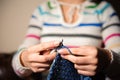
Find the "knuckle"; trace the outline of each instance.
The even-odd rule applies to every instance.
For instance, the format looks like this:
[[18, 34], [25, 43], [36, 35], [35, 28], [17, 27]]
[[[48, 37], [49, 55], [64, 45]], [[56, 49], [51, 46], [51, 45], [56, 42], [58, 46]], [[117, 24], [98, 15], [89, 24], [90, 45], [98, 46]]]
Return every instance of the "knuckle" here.
[[92, 61], [90, 63], [94, 65], [96, 65], [98, 63], [98, 59], [95, 58], [94, 60], [93, 58], [89, 61]]
[[79, 60], [76, 58], [75, 57], [73, 61], [75, 61], [73, 62], [77, 64], [78, 62], [79, 64]]
[[81, 74], [81, 71], [79, 70], [77, 70], [78, 74]]
[[46, 62], [50, 60], [49, 59], [46, 55], [44, 58], [45, 63]]
[[97, 73], [93, 72], [92, 72], [88, 75], [93, 76]]
[[87, 58], [80, 59], [82, 60], [78, 61], [84, 64], [89, 63], [90, 59], [86, 57]]
[[36, 73], [38, 72], [37, 69], [32, 69], [33, 72]]
[[97, 52], [98, 52], [96, 47], [93, 47], [93, 48], [92, 52], [93, 50], [92, 54], [93, 52], [95, 56], [97, 56]]
[[91, 69], [94, 71], [96, 71], [97, 67], [98, 66], [95, 66]]
[[34, 61], [34, 55], [27, 55], [29, 56], [25, 58], [29, 61], [29, 62]]
[[44, 43], [44, 46], [42, 43], [41, 45], [43, 50], [47, 49], [44, 47], [46, 47]]
[[75, 64], [74, 63], [74, 68], [78, 69], [77, 68], [79, 67]]
[[34, 68], [35, 67], [37, 66], [33, 63], [31, 63], [30, 66]]

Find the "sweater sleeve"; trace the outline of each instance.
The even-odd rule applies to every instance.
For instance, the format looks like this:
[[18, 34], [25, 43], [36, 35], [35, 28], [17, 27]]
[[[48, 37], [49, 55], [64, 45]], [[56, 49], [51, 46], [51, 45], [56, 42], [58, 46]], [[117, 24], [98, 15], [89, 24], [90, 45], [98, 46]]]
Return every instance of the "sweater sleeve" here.
[[29, 76], [32, 72], [29, 68], [22, 66], [21, 61], [20, 63], [20, 58], [19, 58], [22, 51], [26, 50], [24, 49], [20, 49], [22, 50], [18, 50], [18, 51], [14, 56], [12, 62], [13, 69], [17, 75], [21, 77], [25, 77]]
[[31, 18], [27, 32], [24, 40], [22, 46], [21, 44], [17, 52], [14, 56], [12, 61], [12, 65], [15, 72], [18, 76], [23, 77], [29, 76], [32, 72], [31, 70], [25, 67], [23, 67], [20, 61], [20, 55], [22, 52], [23, 51], [28, 47], [39, 43], [40, 41], [40, 37], [42, 29], [42, 16], [40, 16], [39, 11], [39, 9], [37, 8], [32, 15]]
[[107, 3], [108, 7], [106, 7], [106, 8], [101, 16], [103, 22], [103, 26], [102, 31], [103, 41], [105, 45], [105, 48], [111, 50], [113, 60], [112, 61], [108, 68], [107, 67], [106, 75], [112, 79], [113, 80], [118, 80], [120, 79], [119, 74], [120, 76], [120, 22], [118, 17], [116, 13], [110, 4]]

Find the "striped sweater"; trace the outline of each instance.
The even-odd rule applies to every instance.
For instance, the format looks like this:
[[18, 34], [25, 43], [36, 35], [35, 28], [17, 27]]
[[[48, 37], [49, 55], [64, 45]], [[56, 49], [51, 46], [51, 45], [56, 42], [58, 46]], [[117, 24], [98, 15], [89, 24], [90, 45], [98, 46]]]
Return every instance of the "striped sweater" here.
[[[94, 3], [89, 0], [86, 0], [83, 4], [79, 13], [80, 17], [75, 23], [71, 24], [66, 23], [64, 20], [61, 8], [59, 2], [50, 1], [46, 1], [38, 6], [32, 15], [31, 18], [26, 36], [24, 41], [22, 45], [20, 45], [19, 49], [29, 47], [29, 46], [37, 44], [41, 42], [45, 42], [55, 40], [59, 40], [63, 39], [64, 41], [64, 45], [69, 46], [75, 46], [88, 45], [92, 45], [97, 47], [101, 47], [103, 43], [105, 47], [105, 48], [114, 51], [115, 53], [116, 54], [120, 56], [120, 23], [118, 17], [116, 13], [110, 4], [105, 1], [103, 1], [99, 4]], [[28, 70], [26, 69], [20, 64], [19, 57], [21, 51], [20, 50], [18, 54], [17, 52], [13, 59], [13, 63], [12, 64], [15, 71], [19, 76], [30, 74]], [[114, 52], [113, 55], [113, 63], [115, 59], [114, 58]]]

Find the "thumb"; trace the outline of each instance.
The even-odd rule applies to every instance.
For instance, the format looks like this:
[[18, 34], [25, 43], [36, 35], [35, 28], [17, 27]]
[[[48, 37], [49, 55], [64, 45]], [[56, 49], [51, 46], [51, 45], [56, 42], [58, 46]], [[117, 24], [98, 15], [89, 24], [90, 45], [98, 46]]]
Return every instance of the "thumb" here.
[[32, 52], [39, 52], [47, 50], [52, 49], [58, 46], [60, 42], [58, 41], [52, 41], [50, 42], [44, 42], [30, 48], [28, 49]]
[[53, 61], [51, 60], [55, 59], [56, 55], [56, 52], [54, 52], [48, 55], [49, 61]]

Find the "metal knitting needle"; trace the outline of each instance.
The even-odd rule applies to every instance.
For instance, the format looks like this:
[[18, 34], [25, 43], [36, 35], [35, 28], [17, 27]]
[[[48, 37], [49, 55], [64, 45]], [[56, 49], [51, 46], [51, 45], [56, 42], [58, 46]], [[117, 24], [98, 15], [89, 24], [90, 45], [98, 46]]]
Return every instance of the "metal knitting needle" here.
[[50, 54], [54, 52], [59, 52], [57, 50], [61, 49], [62, 48], [66, 48], [71, 55], [73, 55], [73, 54], [68, 47], [63, 45], [63, 38], [62, 40], [59, 45], [59, 46], [54, 49], [50, 52]]
[[62, 39], [57, 47], [50, 52], [51, 55], [53, 52], [57, 52], [58, 49], [62, 46], [63, 46], [63, 39]]

